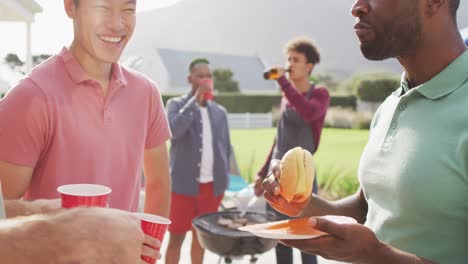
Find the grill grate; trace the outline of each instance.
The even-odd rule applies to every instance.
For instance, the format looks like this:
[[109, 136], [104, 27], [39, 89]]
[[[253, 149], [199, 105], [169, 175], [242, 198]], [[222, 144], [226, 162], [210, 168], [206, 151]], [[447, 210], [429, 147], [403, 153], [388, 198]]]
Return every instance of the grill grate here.
[[[240, 211], [224, 211], [203, 215], [193, 220], [192, 224], [196, 230], [197, 236], [202, 247], [221, 256], [223, 256], [228, 260], [232, 257], [238, 256], [262, 254], [275, 246], [277, 242], [274, 240], [258, 237], [248, 232], [242, 231], [221, 226], [217, 223], [220, 217], [227, 219], [232, 219], [240, 215]], [[275, 219], [274, 215], [248, 212], [244, 217], [248, 219], [250, 223], [264, 223], [276, 220]], [[251, 260], [255, 260], [254, 256]]]
[[[247, 237], [254, 237], [254, 235], [248, 232], [242, 231], [221, 226], [217, 223], [220, 218], [233, 219], [238, 216], [239, 216], [240, 212], [238, 211], [223, 211], [212, 214], [205, 215], [197, 218], [193, 220], [193, 224], [198, 228], [215, 235], [220, 235], [228, 237], [236, 238]], [[251, 212], [247, 212], [243, 218], [248, 219], [248, 222], [253, 224], [270, 222], [275, 220], [274, 214], [266, 214]]]

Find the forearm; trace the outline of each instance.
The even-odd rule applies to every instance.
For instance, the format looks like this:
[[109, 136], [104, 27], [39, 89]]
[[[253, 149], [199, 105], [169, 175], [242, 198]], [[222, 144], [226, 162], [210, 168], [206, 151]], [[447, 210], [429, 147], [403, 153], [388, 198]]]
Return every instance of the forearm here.
[[11, 200], [4, 200], [6, 216], [8, 218], [12, 218], [20, 216], [27, 216], [31, 215], [40, 214], [50, 213], [53, 207], [57, 207], [58, 210], [59, 204], [59, 200], [39, 200], [33, 201]]
[[194, 110], [196, 109], [197, 102], [195, 97], [191, 97], [184, 106], [179, 109], [173, 102], [168, 105], [168, 119], [171, 131], [175, 140], [180, 137], [186, 133], [192, 125], [193, 117]]
[[171, 189], [171, 179], [169, 169], [169, 162], [166, 144], [164, 144], [156, 148], [145, 151], [144, 165], [145, 183], [145, 201], [144, 212], [147, 213], [159, 215], [165, 217], [169, 216]]
[[33, 171], [33, 167], [21, 166], [17, 165], [4, 161], [0, 161], [0, 180], [3, 193], [3, 197], [6, 199], [18, 199], [22, 198], [25, 193], [30, 185]]
[[355, 219], [362, 224], [365, 222], [367, 211], [367, 204], [365, 201], [363, 194], [360, 189], [356, 194], [337, 201], [328, 201], [314, 194], [307, 206], [303, 209], [302, 214], [304, 216], [312, 216], [335, 215], [341, 215], [351, 217]]
[[316, 89], [310, 99], [306, 98], [302, 93], [295, 88], [287, 78], [284, 76], [277, 80], [285, 96], [293, 107], [296, 112], [307, 122], [311, 122], [319, 119], [323, 117], [327, 110], [330, 101], [330, 97], [327, 91], [323, 89]]
[[146, 213], [153, 214], [165, 217], [168, 217], [170, 208], [171, 194], [170, 189], [171, 191], [170, 181], [165, 182], [151, 183], [150, 184], [146, 183], [145, 192], [145, 201], [144, 212]]
[[358, 264], [372, 264], [376, 263], [385, 264], [392, 264], [396, 263], [403, 264], [436, 264], [436, 262], [431, 261], [409, 253], [402, 251], [383, 243], [379, 243], [378, 248], [371, 253], [371, 257], [370, 259]]
[[67, 236], [58, 230], [58, 225], [64, 224], [43, 216], [31, 216], [29, 217], [20, 218], [2, 221], [0, 225], [0, 254], [2, 263], [14, 263], [18, 264], [41, 263], [69, 263], [73, 262], [71, 249], [74, 247], [65, 239]]

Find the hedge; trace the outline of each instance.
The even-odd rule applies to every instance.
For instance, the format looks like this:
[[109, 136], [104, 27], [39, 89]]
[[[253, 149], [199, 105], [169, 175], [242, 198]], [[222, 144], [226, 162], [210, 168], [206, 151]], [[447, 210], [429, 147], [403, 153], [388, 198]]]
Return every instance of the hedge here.
[[383, 74], [368, 74], [370, 75], [360, 77], [355, 79], [354, 85], [354, 89], [356, 97], [363, 101], [374, 102], [382, 102], [394, 91], [399, 88], [400, 84], [400, 79], [396, 76], [389, 75]]
[[[266, 113], [271, 112], [274, 106], [279, 106], [281, 98], [281, 95], [256, 95], [234, 94], [222, 94], [216, 96], [215, 101], [225, 107], [229, 113]], [[332, 95], [331, 98], [330, 106], [339, 106], [345, 108], [349, 108], [356, 109], [356, 97], [352, 95]], [[161, 96], [165, 105], [170, 98], [175, 97], [180, 95], [166, 94]], [[0, 99], [6, 94], [0, 92]]]
[[[281, 96], [279, 95], [257, 95], [233, 94], [229, 94], [224, 94], [216, 95], [214, 101], [225, 107], [229, 113], [264, 113], [271, 112], [273, 106], [280, 104]], [[167, 100], [173, 97], [179, 95], [163, 95], [164, 104], [166, 104]]]
[[[236, 94], [218, 94], [214, 100], [221, 105], [224, 106], [229, 113], [266, 113], [271, 112], [274, 106], [279, 106], [281, 99], [281, 95], [258, 95]], [[344, 95], [334, 96], [332, 94], [331, 99], [330, 106], [340, 106], [345, 108], [349, 108], [356, 109], [356, 99], [354, 95], [352, 95], [342, 96]], [[165, 94], [162, 96], [165, 106], [167, 101], [171, 98], [180, 95], [169, 94]]]
[[355, 96], [353, 95], [331, 95], [330, 107], [339, 107], [356, 109], [356, 107], [357, 101]]

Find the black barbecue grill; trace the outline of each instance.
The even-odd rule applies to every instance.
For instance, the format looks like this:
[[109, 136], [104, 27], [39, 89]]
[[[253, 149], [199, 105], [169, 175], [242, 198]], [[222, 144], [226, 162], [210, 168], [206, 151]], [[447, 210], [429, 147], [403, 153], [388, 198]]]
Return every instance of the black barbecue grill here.
[[[250, 233], [221, 226], [217, 223], [220, 218], [232, 219], [240, 215], [240, 211], [223, 211], [219, 212], [206, 214], [196, 218], [191, 222], [196, 231], [198, 239], [202, 247], [219, 255], [220, 257], [219, 264], [224, 257], [225, 263], [231, 263], [233, 258], [250, 255], [251, 257], [250, 263], [256, 263], [257, 259], [255, 256], [266, 252], [276, 246], [277, 242], [274, 240], [257, 237]], [[243, 218], [247, 218], [250, 223], [264, 223], [274, 221], [275, 219], [274, 215], [254, 212], [247, 212]]]

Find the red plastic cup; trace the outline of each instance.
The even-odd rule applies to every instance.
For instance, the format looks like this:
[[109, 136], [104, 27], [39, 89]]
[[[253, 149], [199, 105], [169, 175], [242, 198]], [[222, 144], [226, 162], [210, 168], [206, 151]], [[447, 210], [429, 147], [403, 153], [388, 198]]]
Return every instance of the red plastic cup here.
[[61, 194], [61, 198], [62, 208], [85, 207], [106, 207], [108, 203], [108, 197], [112, 190], [107, 186], [92, 184], [73, 184], [69, 185], [64, 185], [57, 188], [57, 191]]
[[204, 79], [200, 79], [198, 82], [199, 85], [205, 84], [209, 86], [210, 90], [210, 91], [204, 94], [204, 98], [207, 100], [213, 100], [214, 96], [213, 92], [214, 90], [214, 86], [213, 79], [209, 78], [202, 78]]
[[[135, 213], [134, 215], [140, 219], [141, 223], [141, 227], [144, 233], [159, 240], [162, 243], [165, 234], [171, 222], [170, 220], [160, 216], [150, 214], [142, 213]], [[145, 256], [141, 256], [141, 259], [150, 264], [155, 264], [156, 260]], [[160, 250], [160, 248], [155, 248], [156, 250]]]

